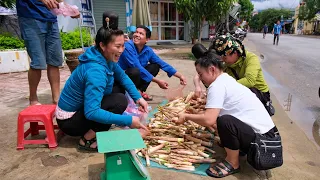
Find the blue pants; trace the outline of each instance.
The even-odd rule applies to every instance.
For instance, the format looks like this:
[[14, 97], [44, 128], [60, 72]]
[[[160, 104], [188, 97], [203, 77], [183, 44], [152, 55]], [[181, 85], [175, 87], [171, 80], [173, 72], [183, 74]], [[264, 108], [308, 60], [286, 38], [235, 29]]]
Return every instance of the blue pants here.
[[38, 69], [43, 70], [47, 68], [47, 64], [53, 66], [57, 67], [61, 66], [63, 61], [62, 54], [62, 50], [58, 24], [57, 22], [45, 22], [30, 18], [18, 17], [22, 37], [25, 43], [27, 50], [28, 54], [31, 58], [30, 67], [33, 69]]

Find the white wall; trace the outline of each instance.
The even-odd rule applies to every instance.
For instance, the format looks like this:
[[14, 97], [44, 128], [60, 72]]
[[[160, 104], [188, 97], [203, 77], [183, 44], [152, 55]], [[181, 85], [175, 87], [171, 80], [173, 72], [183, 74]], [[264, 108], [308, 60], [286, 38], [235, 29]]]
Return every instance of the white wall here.
[[[61, 31], [61, 28], [63, 32], [73, 31], [74, 29], [78, 27], [78, 19], [73, 19], [70, 17], [65, 17], [62, 15], [58, 15], [60, 16], [57, 16], [59, 28]], [[65, 0], [63, 1], [71, 5], [75, 5], [78, 6], [79, 10], [81, 10], [81, 5], [80, 0]]]

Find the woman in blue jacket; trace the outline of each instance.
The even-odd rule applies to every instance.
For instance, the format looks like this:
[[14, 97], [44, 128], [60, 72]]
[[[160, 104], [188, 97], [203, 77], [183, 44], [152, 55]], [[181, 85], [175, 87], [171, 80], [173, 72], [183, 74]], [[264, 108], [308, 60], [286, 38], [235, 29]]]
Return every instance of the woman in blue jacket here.
[[101, 27], [97, 33], [95, 41], [95, 46], [90, 48], [83, 54], [79, 58], [80, 63], [68, 79], [62, 92], [59, 100], [56, 112], [57, 121], [58, 125], [63, 132], [71, 136], [82, 136], [79, 142], [78, 149], [97, 151], [96, 136], [96, 132], [103, 131], [108, 131], [112, 124], [123, 126], [129, 126], [133, 128], [148, 130], [145, 126], [141, 124], [139, 117], [122, 115], [126, 108], [128, 103], [124, 93], [125, 89], [135, 102], [141, 106], [147, 113], [147, 102], [143, 99], [133, 83], [121, 68], [117, 64], [119, 58], [124, 49], [124, 34], [122, 30]]

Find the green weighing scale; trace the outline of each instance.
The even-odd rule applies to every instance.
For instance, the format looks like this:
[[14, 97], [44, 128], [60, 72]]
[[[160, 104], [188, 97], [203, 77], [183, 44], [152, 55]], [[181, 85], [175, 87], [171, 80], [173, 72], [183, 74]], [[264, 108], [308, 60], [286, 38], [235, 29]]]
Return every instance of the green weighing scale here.
[[98, 151], [100, 153], [104, 153], [105, 165], [105, 171], [100, 174], [100, 179], [103, 180], [151, 180], [150, 176], [147, 170], [143, 165], [135, 153], [134, 149], [141, 149], [146, 147], [146, 146], [138, 130], [136, 129], [132, 129], [130, 130], [120, 130], [101, 132], [97, 132], [96, 137], [97, 135]]

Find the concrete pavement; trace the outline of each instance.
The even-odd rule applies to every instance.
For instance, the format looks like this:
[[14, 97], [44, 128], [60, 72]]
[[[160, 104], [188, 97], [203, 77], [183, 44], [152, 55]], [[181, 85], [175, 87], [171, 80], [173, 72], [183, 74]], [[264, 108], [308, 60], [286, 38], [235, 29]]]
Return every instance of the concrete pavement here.
[[[30, 146], [22, 151], [16, 151], [16, 121], [19, 111], [26, 107], [28, 103], [26, 96], [28, 91], [27, 80], [27, 72], [22, 73], [6, 74], [0, 76], [0, 90], [2, 93], [0, 100], [1, 104], [0, 109], [1, 114], [0, 119], [1, 124], [0, 129], [1, 136], [0, 137], [0, 178], [6, 180], [13, 179], [17, 180], [22, 179], [50, 179], [54, 180], [59, 179], [63, 180], [84, 179], [98, 179], [99, 175], [103, 168], [103, 155], [95, 153], [83, 153], [76, 150], [78, 139], [66, 136], [59, 142], [59, 147], [54, 150], [50, 150], [43, 146]], [[301, 180], [306, 179], [319, 179], [320, 173], [320, 159], [319, 152], [313, 143], [308, 140], [308, 139], [298, 126], [288, 117], [275, 97], [272, 97], [277, 111], [273, 119], [277, 126], [283, 138], [284, 164], [282, 167], [266, 172], [258, 172], [254, 170], [246, 163], [245, 159], [241, 159], [241, 173], [226, 177], [225, 179], [293, 179]], [[165, 60], [174, 66], [179, 71], [185, 75], [189, 83], [185, 89], [185, 93], [193, 90], [192, 82], [192, 78], [195, 72], [193, 61], [183, 59], [179, 59], [174, 56], [170, 58], [167, 55]], [[166, 179], [183, 180], [187, 179], [204, 180], [208, 180], [212, 178], [160, 169], [148, 168], [153, 180], [162, 180]], [[51, 97], [47, 79], [45, 77], [45, 72], [43, 72], [43, 77], [39, 89], [39, 95], [42, 103], [50, 103]], [[151, 105], [154, 106], [159, 103], [164, 99], [164, 92], [153, 83], [148, 91], [155, 98]], [[179, 83], [177, 79], [173, 78], [167, 78], [165, 73], [161, 72], [159, 78], [167, 80], [172, 87], [176, 87]], [[70, 73], [67, 68], [63, 68], [61, 82], [64, 83]], [[217, 154], [217, 159], [223, 158], [224, 154], [221, 148], [215, 147]], [[185, 49], [185, 52], [190, 52], [190, 49]]]

